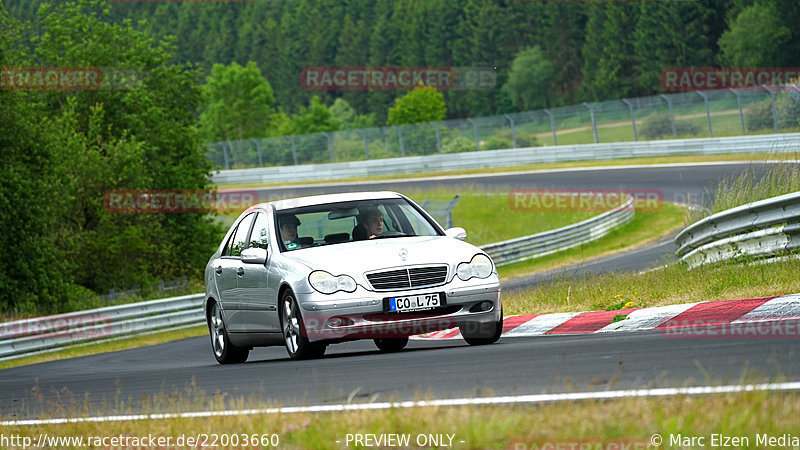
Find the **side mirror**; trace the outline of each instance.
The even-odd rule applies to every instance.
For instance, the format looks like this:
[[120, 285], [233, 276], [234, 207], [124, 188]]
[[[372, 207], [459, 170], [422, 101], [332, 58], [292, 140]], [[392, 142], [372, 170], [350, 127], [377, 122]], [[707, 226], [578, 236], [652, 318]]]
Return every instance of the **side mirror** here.
[[252, 264], [265, 264], [267, 257], [267, 250], [263, 248], [258, 248], [252, 247], [246, 249], [242, 251], [241, 255], [241, 259], [243, 263]]
[[449, 237], [463, 241], [465, 241], [467, 236], [466, 230], [461, 227], [455, 227], [445, 230], [445, 234]]

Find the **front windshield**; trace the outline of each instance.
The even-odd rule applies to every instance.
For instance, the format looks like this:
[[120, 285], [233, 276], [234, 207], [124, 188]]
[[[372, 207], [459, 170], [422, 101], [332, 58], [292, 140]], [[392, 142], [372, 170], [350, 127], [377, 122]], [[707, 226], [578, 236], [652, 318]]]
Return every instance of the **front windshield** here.
[[282, 210], [276, 213], [282, 251], [291, 251], [313, 247], [374, 239], [397, 238], [412, 236], [433, 236], [441, 234], [436, 227], [412, 205], [404, 199], [377, 199], [334, 203]]

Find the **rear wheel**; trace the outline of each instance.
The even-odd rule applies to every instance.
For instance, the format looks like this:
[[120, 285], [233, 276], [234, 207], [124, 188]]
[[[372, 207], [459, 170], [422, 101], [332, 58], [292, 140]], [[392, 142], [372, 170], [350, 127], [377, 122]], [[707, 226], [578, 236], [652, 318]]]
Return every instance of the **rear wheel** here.
[[498, 341], [502, 334], [503, 324], [503, 316], [502, 309], [501, 307], [499, 321], [490, 323], [485, 323], [469, 324], [459, 327], [463, 338], [470, 345], [485, 345], [492, 344]]
[[388, 353], [392, 352], [396, 352], [401, 350], [406, 347], [409, 341], [408, 337], [403, 338], [378, 338], [374, 339], [374, 343], [380, 351]]
[[323, 356], [326, 349], [326, 345], [322, 343], [311, 343], [307, 338], [299, 306], [291, 291], [287, 290], [282, 296], [281, 305], [281, 325], [287, 352], [292, 359], [306, 359], [319, 358]]
[[226, 364], [241, 363], [245, 362], [249, 354], [249, 349], [235, 347], [229, 340], [222, 316], [222, 310], [215, 301], [211, 306], [211, 310], [208, 319], [208, 323], [213, 351], [216, 359], [220, 364]]

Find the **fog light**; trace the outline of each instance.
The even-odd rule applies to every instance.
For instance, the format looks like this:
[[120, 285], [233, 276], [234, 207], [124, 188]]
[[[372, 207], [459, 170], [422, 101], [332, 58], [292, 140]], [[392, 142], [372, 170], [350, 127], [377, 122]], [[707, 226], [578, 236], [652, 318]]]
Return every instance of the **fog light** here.
[[353, 320], [345, 317], [332, 317], [328, 319], [327, 323], [329, 327], [339, 327], [354, 324]]
[[468, 310], [473, 313], [481, 312], [485, 312], [490, 310], [493, 309], [493, 303], [490, 301], [484, 301], [477, 304], [475, 304]]

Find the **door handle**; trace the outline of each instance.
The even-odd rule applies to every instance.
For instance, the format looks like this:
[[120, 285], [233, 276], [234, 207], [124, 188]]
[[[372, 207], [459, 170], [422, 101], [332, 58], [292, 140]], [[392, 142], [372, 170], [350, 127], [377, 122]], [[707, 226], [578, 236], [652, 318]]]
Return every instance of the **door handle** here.
[[221, 275], [223, 271], [222, 266], [217, 266], [215, 269], [216, 274]]
[[237, 275], [239, 276], [243, 276], [245, 272], [243, 268], [241, 267], [240, 266], [237, 270]]

